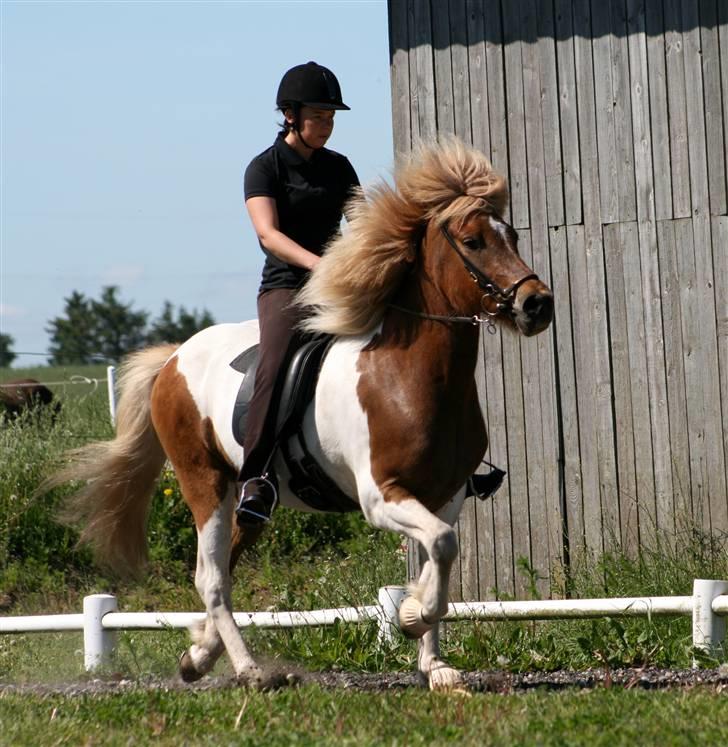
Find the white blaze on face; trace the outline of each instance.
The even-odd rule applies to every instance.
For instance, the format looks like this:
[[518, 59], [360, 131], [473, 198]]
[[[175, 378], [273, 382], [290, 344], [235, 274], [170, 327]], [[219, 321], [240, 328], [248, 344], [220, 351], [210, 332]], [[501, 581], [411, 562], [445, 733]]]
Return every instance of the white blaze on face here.
[[494, 231], [505, 241], [507, 237], [506, 225], [501, 221], [495, 217], [491, 215], [489, 219], [490, 224]]

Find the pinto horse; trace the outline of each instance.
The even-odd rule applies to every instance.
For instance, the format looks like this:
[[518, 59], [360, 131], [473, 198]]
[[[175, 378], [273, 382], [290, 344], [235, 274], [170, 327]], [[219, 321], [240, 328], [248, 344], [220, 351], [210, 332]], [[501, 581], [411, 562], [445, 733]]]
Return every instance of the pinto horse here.
[[[418, 541], [426, 555], [421, 574], [402, 606], [399, 619], [404, 634], [421, 640], [417, 665], [422, 681], [434, 689], [461, 687], [461, 675], [440, 658], [437, 623], [447, 611], [449, 573], [458, 551], [454, 526], [464, 501], [466, 480], [476, 471], [488, 444], [474, 377], [480, 325], [502, 322], [528, 337], [545, 329], [553, 318], [553, 294], [518, 254], [516, 232], [501, 218], [507, 203], [507, 185], [483, 154], [455, 140], [423, 148], [396, 172], [394, 188], [382, 183], [352, 204], [347, 232], [333, 241], [297, 299], [311, 311], [304, 328], [336, 336], [321, 368], [315, 395], [304, 414], [303, 431], [311, 452], [328, 476], [359, 505], [368, 522]], [[187, 682], [203, 677], [225, 650], [240, 681], [255, 686], [266, 682], [264, 673], [250, 653], [234, 621], [231, 606], [231, 573], [242, 547], [254, 539], [233, 518], [239, 486], [236, 482], [245, 455], [231, 432], [232, 411], [242, 374], [228, 366], [231, 360], [258, 341], [257, 322], [211, 326], [179, 346], [152, 347], [130, 356], [123, 369], [115, 439], [85, 446], [53, 483], [81, 478], [87, 484], [67, 503], [66, 518], [82, 524], [81, 541], [91, 543], [99, 558], [115, 569], [136, 570], [146, 557], [145, 522], [156, 479], [166, 459], [170, 460], [196, 524], [198, 543], [195, 583], [207, 611], [206, 622], [191, 633], [194, 642], [180, 659], [180, 673]], [[282, 506], [307, 509], [287, 488], [285, 462], [275, 457]]]

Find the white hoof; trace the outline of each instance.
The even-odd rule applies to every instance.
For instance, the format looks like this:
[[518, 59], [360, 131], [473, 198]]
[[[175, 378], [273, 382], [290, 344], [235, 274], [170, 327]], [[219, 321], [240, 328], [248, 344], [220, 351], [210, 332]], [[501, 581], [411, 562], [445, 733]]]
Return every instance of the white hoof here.
[[422, 613], [423, 606], [421, 602], [412, 596], [407, 596], [400, 605], [399, 614], [400, 629], [407, 638], [419, 639], [433, 627], [433, 623], [428, 623], [423, 620]]
[[430, 689], [434, 691], [439, 691], [456, 692], [464, 694], [468, 694], [469, 690], [459, 671], [442, 662], [435, 662], [427, 673], [427, 677]]

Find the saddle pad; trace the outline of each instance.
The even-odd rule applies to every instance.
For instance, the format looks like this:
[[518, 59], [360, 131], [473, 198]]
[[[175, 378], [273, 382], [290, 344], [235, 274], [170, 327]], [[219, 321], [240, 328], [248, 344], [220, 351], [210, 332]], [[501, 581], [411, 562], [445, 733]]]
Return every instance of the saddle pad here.
[[236, 357], [230, 364], [233, 369], [245, 375], [237, 394], [232, 417], [232, 431], [237, 443], [243, 445], [246, 424], [250, 401], [253, 395], [255, 376], [259, 358], [259, 345], [256, 344]]

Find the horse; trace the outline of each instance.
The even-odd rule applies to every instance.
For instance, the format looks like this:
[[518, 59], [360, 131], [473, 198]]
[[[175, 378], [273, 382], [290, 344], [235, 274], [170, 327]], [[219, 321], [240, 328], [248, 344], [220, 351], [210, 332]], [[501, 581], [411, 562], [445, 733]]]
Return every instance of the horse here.
[[55, 398], [50, 389], [34, 378], [26, 378], [11, 381], [0, 384], [0, 412], [4, 411], [8, 416], [16, 418], [26, 411], [38, 411], [42, 408], [49, 407], [53, 420], [57, 415], [60, 409], [60, 403]]
[[[411, 537], [424, 551], [423, 570], [399, 609], [402, 633], [420, 640], [416, 666], [422, 683], [433, 689], [461, 688], [463, 676], [441, 658], [437, 625], [448, 609], [448, 578], [458, 550], [454, 526], [464, 501], [466, 481], [478, 468], [488, 443], [474, 377], [481, 326], [500, 324], [528, 337], [546, 329], [553, 316], [553, 294], [517, 253], [517, 232], [502, 218], [508, 199], [507, 181], [493, 169], [485, 155], [457, 140], [422, 146], [395, 171], [393, 187], [382, 181], [351, 201], [346, 230], [332, 241], [296, 300], [309, 310], [304, 329], [335, 336], [319, 372], [314, 398], [304, 411], [302, 427], [311, 452], [330, 479], [356, 502], [369, 524]], [[90, 543], [101, 560], [116, 570], [138, 571], [146, 554], [145, 523], [155, 482], [166, 459], [172, 464], [195, 523], [198, 543], [195, 584], [207, 611], [205, 622], [191, 632], [192, 642], [179, 661], [179, 672], [186, 682], [204, 677], [225, 650], [240, 683], [257, 688], [271, 681], [252, 655], [234, 621], [231, 605], [231, 574], [242, 548], [256, 540], [261, 529], [237, 524], [234, 513], [244, 452], [231, 433], [231, 412], [242, 374], [230, 367], [230, 360], [259, 340], [256, 321], [208, 327], [178, 347], [164, 344], [134, 353], [121, 369], [116, 438], [84, 446], [53, 481], [82, 480], [85, 484], [66, 505], [65, 520], [81, 524], [80, 542]], [[279, 504], [305, 510], [306, 506], [287, 488], [285, 463], [276, 454], [273, 465], [280, 478]]]

